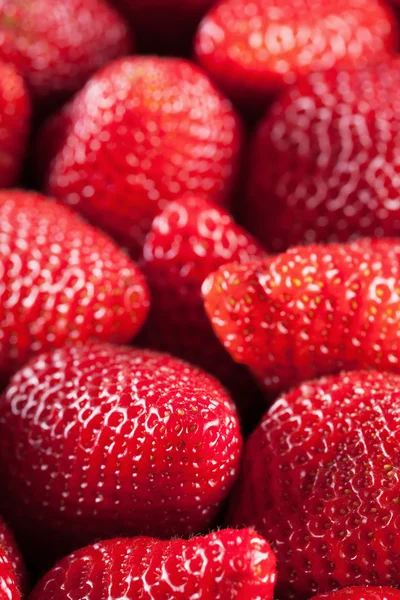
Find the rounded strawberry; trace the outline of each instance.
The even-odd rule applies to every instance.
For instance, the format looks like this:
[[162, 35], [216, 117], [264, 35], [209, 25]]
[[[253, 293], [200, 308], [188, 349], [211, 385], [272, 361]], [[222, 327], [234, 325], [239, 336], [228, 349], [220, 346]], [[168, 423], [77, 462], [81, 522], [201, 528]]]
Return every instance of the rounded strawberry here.
[[248, 366], [267, 391], [274, 393], [284, 391], [305, 380], [346, 370], [371, 369], [400, 372], [400, 241], [365, 239], [356, 242], [340, 245], [317, 245], [293, 248], [278, 256], [242, 265], [234, 264], [226, 265], [209, 277], [203, 285], [206, 311], [218, 336], [235, 360]]
[[188, 540], [176, 539], [165, 541], [147, 537], [113, 539], [97, 543], [77, 551], [62, 560], [39, 581], [29, 600], [77, 600], [84, 597], [88, 600], [106, 597], [151, 600], [201, 598], [205, 600], [226, 600], [231, 597], [240, 600], [272, 600], [276, 576], [275, 567], [275, 558], [267, 542], [251, 529], [238, 530], [223, 530], [201, 537], [195, 537]]
[[[241, 435], [234, 405], [221, 385], [209, 375], [168, 355], [104, 344], [65, 348], [36, 358], [13, 377], [0, 402], [0, 473], [6, 490], [0, 499], [5, 513], [24, 542], [24, 547], [34, 561], [39, 548], [42, 555], [59, 556], [95, 539], [120, 535], [147, 534], [165, 538], [175, 535], [188, 535], [204, 530], [214, 521], [236, 475], [241, 447]], [[27, 513], [30, 521], [28, 530], [24, 525]]]
[[400, 375], [374, 372], [352, 372], [303, 384], [275, 402], [251, 436], [246, 447], [239, 484], [231, 498], [229, 523], [239, 526], [251, 523], [271, 544], [277, 555], [279, 577], [277, 588], [277, 597], [306, 599], [313, 595], [352, 585], [400, 585], [398, 566], [400, 546], [397, 530], [400, 514], [400, 462], [399, 457], [400, 429], [398, 417], [400, 413]]
[[16, 545], [13, 535], [2, 518], [0, 516], [0, 596], [1, 600], [20, 600], [21, 596], [21, 591], [25, 586], [26, 575], [23, 564], [22, 558]]
[[25, 78], [39, 109], [64, 99], [76, 91], [84, 84], [88, 77], [107, 61], [129, 52], [132, 46], [128, 29], [125, 23], [115, 10], [104, 0], [30, 0], [26, 2], [19, 0], [0, 0], [0, 59], [13, 63]]
[[195, 48], [197, 59], [226, 94], [249, 109], [263, 109], [272, 94], [282, 89], [285, 84], [293, 82], [298, 76], [327, 69], [335, 65], [346, 67], [360, 66], [381, 61], [394, 51], [397, 28], [392, 14], [381, 0], [278, 0], [253, 0], [250, 9], [247, 0], [221, 0], [208, 14], [201, 23], [197, 34]]
[[247, 198], [243, 206], [244, 222], [265, 246], [273, 251], [282, 251], [295, 244], [321, 242], [344, 242], [356, 236], [396, 236], [400, 230], [400, 201], [398, 196], [397, 155], [400, 149], [400, 121], [398, 109], [400, 98], [400, 60], [393, 61], [357, 71], [330, 71], [313, 74], [288, 89], [274, 105], [255, 133], [249, 160], [249, 180]]
[[192, 195], [169, 203], [154, 221], [145, 241], [141, 266], [150, 287], [152, 298], [152, 305], [149, 318], [139, 339], [144, 345], [169, 352], [200, 366], [214, 375], [229, 388], [245, 414], [251, 409], [250, 405], [255, 389], [247, 372], [234, 362], [215, 335], [205, 312], [201, 292], [202, 283], [210, 273], [228, 261], [248, 261], [254, 258], [264, 256], [264, 252], [254, 239], [236, 224], [227, 212], [202, 197]]
[[219, 204], [227, 204], [235, 175], [241, 140], [241, 129], [237, 118], [230, 104], [217, 90], [202, 71], [188, 61], [172, 58], [140, 57], [122, 59], [107, 66], [93, 77], [73, 101], [45, 126], [40, 139], [40, 145], [48, 148], [46, 188], [51, 194], [71, 205], [112, 235], [135, 256], [139, 255], [145, 234], [149, 231], [153, 219], [168, 202], [188, 192], [205, 194]]
[[140, 270], [109, 238], [90, 226], [64, 206], [36, 193], [12, 190], [0, 192], [0, 376], [5, 378], [23, 364], [31, 355], [69, 343], [81, 343], [93, 339], [124, 343], [129, 342], [138, 331], [146, 318], [149, 302], [147, 286]]
[[400, 592], [399, 590], [387, 587], [359, 586], [361, 587], [350, 587], [334, 592], [319, 595], [312, 598], [312, 600], [400, 600]]
[[13, 186], [17, 182], [25, 156], [30, 126], [31, 110], [30, 100], [23, 79], [11, 65], [0, 62], [0, 188]]

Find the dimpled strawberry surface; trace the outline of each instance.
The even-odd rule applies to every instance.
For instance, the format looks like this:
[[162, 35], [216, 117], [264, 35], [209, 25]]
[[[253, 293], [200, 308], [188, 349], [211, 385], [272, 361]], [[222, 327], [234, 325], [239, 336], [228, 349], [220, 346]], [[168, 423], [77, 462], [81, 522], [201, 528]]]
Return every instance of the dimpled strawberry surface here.
[[20, 600], [20, 591], [26, 587], [26, 577], [22, 558], [18, 549], [12, 533], [0, 515], [0, 598], [7, 600]]
[[322, 594], [315, 597], [311, 600], [400, 600], [400, 591], [395, 589], [386, 587], [361, 586], [359, 587], [352, 587], [327, 594]]

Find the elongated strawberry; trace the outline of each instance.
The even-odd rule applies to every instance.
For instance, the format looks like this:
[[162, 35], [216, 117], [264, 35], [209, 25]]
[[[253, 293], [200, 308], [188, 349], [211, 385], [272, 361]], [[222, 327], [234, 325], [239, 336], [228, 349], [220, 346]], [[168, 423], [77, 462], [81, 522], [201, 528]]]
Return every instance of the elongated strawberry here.
[[110, 64], [93, 77], [69, 105], [45, 127], [41, 137], [41, 145], [49, 149], [46, 188], [48, 192], [74, 207], [112, 235], [135, 256], [139, 254], [145, 235], [149, 230], [153, 219], [169, 202], [187, 192], [207, 194], [210, 199], [222, 205], [229, 203], [229, 196], [235, 175], [241, 139], [239, 122], [229, 102], [220, 94], [201, 70], [187, 61], [173, 58], [141, 57], [124, 59]]
[[119, 343], [129, 342], [139, 330], [146, 316], [149, 303], [147, 287], [139, 269], [109, 238], [87, 224], [67, 208], [35, 193], [12, 190], [0, 192], [0, 375], [6, 377], [24, 363], [33, 354], [69, 343], [81, 343], [91, 339], [97, 339]]
[[15, 541], [11, 532], [2, 518], [0, 516], [0, 600], [21, 600], [21, 590], [23, 590], [25, 582], [25, 576], [22, 558], [17, 548]]
[[380, 62], [394, 52], [397, 29], [393, 16], [381, 0], [269, 0], [253, 0], [250, 9], [247, 0], [222, 0], [209, 12], [200, 25], [196, 40], [196, 56], [200, 63], [228, 96], [249, 109], [264, 109], [269, 97], [288, 83], [292, 83], [298, 76], [326, 69], [336, 65], [351, 67]]
[[400, 306], [400, 243], [395, 240], [376, 240], [366, 239], [349, 244], [293, 248], [274, 258], [245, 265], [226, 265], [213, 274], [204, 284], [205, 305], [215, 331], [235, 360], [248, 366], [267, 390], [276, 392], [288, 389], [304, 380], [346, 369], [375, 369], [399, 372]]
[[334, 592], [319, 595], [314, 597], [312, 600], [400, 600], [400, 592], [399, 590], [387, 587], [359, 586], [361, 587], [350, 587]]
[[27, 2], [19, 0], [0, 0], [0, 59], [13, 63], [26, 79], [39, 110], [46, 106], [66, 97], [79, 89], [91, 74], [108, 61], [129, 52], [132, 46], [128, 29], [125, 23], [115, 10], [104, 0], [31, 0]]
[[[400, 471], [399, 449], [400, 375], [374, 372], [352, 372], [304, 384], [276, 401], [251, 436], [246, 447], [239, 484], [231, 498], [229, 523], [239, 526], [249, 523], [270, 542], [277, 555], [277, 597], [303, 599], [346, 586], [361, 585], [400, 587], [400, 576], [398, 566], [400, 551], [398, 524], [400, 517], [399, 475]], [[339, 598], [353, 598], [339, 594]]]
[[201, 598], [205, 600], [226, 600], [230, 598], [240, 600], [272, 600], [276, 576], [275, 569], [275, 558], [267, 542], [251, 529], [238, 530], [223, 530], [201, 537], [195, 537], [188, 540], [177, 539], [166, 541], [145, 537], [118, 539], [101, 542], [77, 551], [61, 561], [40, 581], [31, 595], [29, 600], [77, 600], [84, 597], [89, 600], [105, 597], [153, 600]]
[[[207, 529], [216, 517], [236, 475], [241, 447], [241, 437], [235, 408], [228, 395], [219, 383], [202, 371], [167, 355], [104, 344], [65, 348], [36, 358], [14, 376], [0, 402], [0, 473], [5, 486], [0, 502], [32, 561], [48, 561], [95, 539], [121, 535], [148, 534], [163, 538], [191, 534]], [[24, 523], [29, 513], [29, 529]]]
[[216, 375], [231, 391], [246, 414], [250, 409], [254, 388], [247, 372], [234, 363], [215, 335], [205, 312], [200, 288], [207, 275], [228, 261], [248, 261], [252, 258], [264, 256], [263, 250], [243, 229], [236, 225], [228, 213], [200, 196], [189, 196], [168, 204], [155, 220], [144, 244], [143, 258], [140, 264], [149, 284], [152, 296], [152, 308], [140, 339], [143, 344], [181, 357]]
[[400, 99], [400, 60], [394, 60], [365, 70], [315, 73], [291, 87], [275, 103], [256, 131], [249, 160], [250, 171], [247, 198], [243, 205], [244, 223], [266, 247], [274, 251], [283, 251], [291, 245], [319, 242], [344, 242], [357, 236], [396, 236], [400, 231], [400, 205], [397, 176], [397, 156], [400, 146], [400, 120], [398, 110]]

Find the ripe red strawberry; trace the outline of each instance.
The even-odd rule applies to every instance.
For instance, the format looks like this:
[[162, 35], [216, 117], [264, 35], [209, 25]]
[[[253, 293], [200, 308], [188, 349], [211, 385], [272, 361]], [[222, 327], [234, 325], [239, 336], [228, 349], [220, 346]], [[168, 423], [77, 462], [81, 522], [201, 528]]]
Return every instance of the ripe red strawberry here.
[[[202, 371], [167, 355], [104, 344], [65, 348], [36, 358], [14, 376], [0, 403], [0, 476], [5, 488], [0, 503], [4, 503], [4, 512], [23, 542], [24, 550], [36, 560], [52, 559], [95, 539], [121, 535], [146, 534], [164, 538], [195, 533], [207, 529], [214, 521], [236, 475], [241, 447], [241, 437], [235, 408], [228, 395], [218, 382]], [[29, 529], [24, 523], [29, 514]]]
[[241, 128], [231, 106], [196, 66], [182, 59], [149, 57], [123, 59], [108, 65], [89, 81], [87, 85], [61, 113], [49, 122], [42, 133], [40, 147], [47, 147], [48, 171], [46, 186], [47, 191], [74, 207], [129, 248], [134, 256], [138, 256], [144, 239], [154, 217], [170, 201], [187, 192], [207, 194], [210, 199], [220, 204], [227, 205], [236, 170], [241, 138]]
[[76, 343], [94, 339], [123, 343], [130, 341], [144, 323], [149, 303], [147, 287], [139, 269], [109, 238], [84, 222], [67, 208], [35, 193], [14, 191], [0, 191], [0, 376], [6, 377], [24, 363], [33, 354], [69, 343]]
[[350, 244], [293, 248], [277, 257], [243, 265], [227, 265], [208, 278], [203, 286], [207, 311], [216, 332], [233, 358], [249, 367], [267, 390], [277, 392], [286, 390], [302, 381], [342, 370], [369, 369], [400, 371], [400, 326], [400, 242], [393, 240], [375, 240], [365, 239]]
[[185, 600], [198, 598], [204, 600], [226, 600], [230, 599], [245, 600], [272, 600], [276, 576], [275, 567], [275, 558], [267, 542], [251, 529], [238, 530], [224, 530], [201, 537], [195, 537], [188, 540], [177, 539], [166, 541], [145, 537], [115, 539], [98, 543], [79, 550], [62, 560], [40, 581], [31, 595], [29, 600], [78, 600], [82, 598], [93, 600], [100, 598], [120, 598], [148, 600]]
[[197, 35], [195, 48], [198, 61], [210, 74], [222, 90], [237, 102], [250, 109], [264, 108], [270, 96], [286, 84], [292, 82], [300, 75], [329, 68], [335, 65], [350, 67], [380, 62], [394, 50], [397, 28], [393, 16], [381, 0], [289, 0], [252, 0], [250, 8], [247, 0], [222, 0], [209, 12], [200, 25]]
[[25, 575], [22, 558], [17, 548], [15, 541], [11, 532], [2, 518], [0, 516], [0, 600], [20, 600], [20, 593], [24, 586], [25, 582]]
[[30, 125], [31, 109], [30, 100], [22, 78], [11, 65], [0, 62], [0, 188], [13, 186], [17, 181], [25, 154]]
[[155, 220], [144, 244], [143, 257], [140, 264], [149, 284], [152, 298], [152, 306], [148, 320], [140, 338], [144, 345], [169, 352], [200, 366], [217, 377], [230, 389], [245, 411], [249, 410], [252, 388], [251, 380], [245, 369], [235, 364], [215, 335], [205, 312], [201, 292], [201, 286], [205, 278], [218, 267], [230, 261], [245, 262], [264, 255], [263, 249], [242, 228], [236, 225], [228, 213], [200, 196], [189, 196], [168, 204]]
[[13, 63], [24, 76], [39, 108], [43, 108], [43, 101], [47, 105], [63, 99], [77, 90], [84, 84], [88, 77], [107, 61], [129, 52], [132, 46], [129, 32], [125, 23], [115, 10], [103, 0], [31, 0], [27, 2], [18, 0], [0, 0], [0, 59]]
[[169, 55], [179, 54], [188, 52], [191, 47], [196, 28], [205, 12], [214, 4], [216, 0], [167, 0], [115, 0], [117, 5], [124, 11], [131, 20], [137, 36], [140, 50], [148, 50], [152, 52], [163, 52]]
[[351, 585], [400, 586], [399, 560], [400, 550], [398, 527], [400, 516], [400, 462], [399, 453], [400, 375], [374, 372], [354, 372], [306, 383], [282, 397], [271, 407], [247, 443], [239, 484], [231, 498], [229, 523], [239, 526], [250, 523], [270, 542], [277, 555], [278, 580], [276, 597], [306, 599], [316, 593], [322, 593]]
[[315, 73], [290, 88], [272, 107], [270, 112], [259, 126], [254, 137], [250, 158], [249, 189], [243, 208], [245, 225], [272, 251], [283, 251], [289, 246], [301, 243], [347, 241], [353, 236], [391, 236], [400, 233], [400, 209], [397, 155], [400, 151], [400, 60], [395, 60], [376, 67], [350, 72], [332, 70], [324, 73]]
[[334, 592], [319, 595], [314, 597], [312, 600], [400, 600], [400, 591], [392, 588], [384, 587], [361, 586], [359, 587], [350, 587]]

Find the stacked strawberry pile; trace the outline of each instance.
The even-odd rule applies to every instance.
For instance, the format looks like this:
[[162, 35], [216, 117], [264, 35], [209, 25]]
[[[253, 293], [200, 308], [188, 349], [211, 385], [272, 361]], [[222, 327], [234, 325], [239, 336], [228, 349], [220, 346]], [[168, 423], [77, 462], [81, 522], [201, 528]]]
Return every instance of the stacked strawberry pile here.
[[400, 600], [400, 75], [399, 0], [0, 0], [0, 600]]

